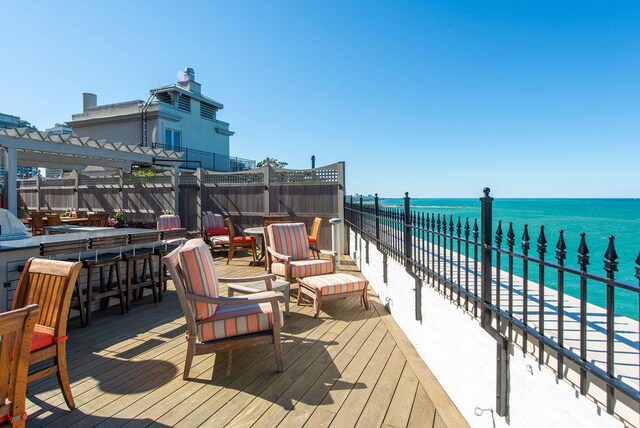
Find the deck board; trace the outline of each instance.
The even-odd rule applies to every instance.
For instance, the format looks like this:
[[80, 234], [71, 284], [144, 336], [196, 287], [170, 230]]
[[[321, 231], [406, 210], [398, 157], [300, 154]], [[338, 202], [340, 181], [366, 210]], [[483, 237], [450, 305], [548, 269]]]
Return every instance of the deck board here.
[[[71, 385], [77, 407], [72, 413], [67, 409], [54, 377], [45, 378], [29, 386], [28, 399], [29, 426], [126, 427], [195, 426], [313, 427], [330, 426], [440, 426], [463, 420], [434, 379], [429, 377], [428, 368], [419, 366], [421, 361], [379, 301], [370, 293], [374, 308], [366, 311], [357, 298], [336, 299], [325, 303], [318, 319], [313, 318], [313, 309], [309, 304], [295, 305], [297, 287], [292, 285], [291, 317], [286, 317], [282, 335], [285, 373], [277, 373], [273, 346], [260, 346], [195, 357], [188, 382], [182, 379], [186, 349], [184, 334], [186, 329], [179, 303], [171, 285], [162, 302], [154, 304], [149, 296], [134, 304], [130, 313], [121, 316], [117, 307], [96, 312], [91, 326], [81, 329], [76, 319], [69, 322], [68, 362]], [[235, 257], [227, 267], [223, 258], [215, 260], [220, 276], [264, 275], [264, 268], [249, 266], [247, 258]], [[358, 275], [353, 264], [345, 263], [342, 270]], [[226, 295], [226, 288], [223, 283], [220, 294]]]

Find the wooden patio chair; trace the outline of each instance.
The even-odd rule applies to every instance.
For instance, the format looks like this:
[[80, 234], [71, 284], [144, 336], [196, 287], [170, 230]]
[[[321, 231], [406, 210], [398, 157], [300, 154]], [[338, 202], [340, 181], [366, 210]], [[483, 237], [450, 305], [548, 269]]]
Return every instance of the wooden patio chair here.
[[278, 371], [282, 372], [284, 368], [280, 334], [283, 320], [279, 304], [284, 302], [284, 296], [279, 292], [267, 291], [240, 297], [219, 297], [218, 281], [229, 283], [264, 281], [270, 280], [271, 276], [266, 275], [249, 278], [218, 278], [216, 272], [212, 255], [206, 243], [201, 239], [192, 239], [182, 246], [174, 250], [162, 259], [167, 268], [172, 279], [187, 323], [187, 354], [183, 378], [187, 381], [194, 355], [213, 353], [239, 346], [252, 346], [262, 344], [273, 344]]
[[93, 213], [89, 215], [88, 213], [86, 227], [107, 227], [108, 217], [109, 219], [109, 213]]
[[31, 222], [31, 228], [33, 236], [41, 235], [45, 235], [44, 222], [45, 216], [46, 214], [42, 212], [30, 212]]
[[0, 405], [0, 426], [6, 424], [10, 427], [25, 427], [25, 421], [27, 417], [26, 408], [26, 391], [31, 343], [38, 315], [39, 309], [37, 305], [30, 305], [26, 307], [0, 314]]
[[76, 408], [71, 391], [67, 370], [66, 352], [67, 328], [67, 322], [72, 293], [82, 265], [78, 262], [72, 262], [34, 258], [30, 258], [27, 262], [18, 282], [13, 303], [13, 309], [22, 308], [36, 303], [40, 309], [31, 345], [30, 365], [51, 359], [54, 364], [39, 369], [28, 376], [29, 383], [50, 375], [56, 373], [61, 390], [66, 403], [70, 409]]
[[226, 227], [224, 221], [223, 216], [219, 214], [215, 214], [211, 212], [204, 212], [202, 215], [202, 236], [205, 242], [209, 243], [212, 249], [220, 249], [228, 247], [229, 243], [229, 232]]
[[229, 234], [229, 247], [228, 251], [227, 266], [234, 255], [235, 251], [240, 250], [251, 250], [253, 258], [253, 262], [256, 262], [257, 258], [257, 254], [256, 239], [254, 236], [236, 236], [235, 233], [233, 224], [229, 218], [223, 220]]
[[314, 255], [318, 260], [320, 255], [319, 251], [315, 251], [319, 248], [319, 239], [320, 229], [322, 222], [322, 218], [316, 216], [312, 225], [311, 232], [308, 237], [310, 247]]
[[295, 278], [334, 273], [336, 252], [327, 250], [317, 250], [322, 254], [331, 256], [331, 260], [321, 259], [310, 259], [309, 254], [310, 249], [306, 227], [304, 223], [277, 223], [267, 226], [268, 244], [267, 248], [271, 261], [270, 272], [278, 276], [284, 277], [289, 282], [295, 282]]
[[269, 240], [267, 227], [271, 224], [282, 223], [291, 223], [291, 220], [283, 220], [283, 217], [270, 216], [272, 217], [266, 217], [263, 221], [264, 232], [263, 233], [263, 239], [262, 243], [264, 248], [262, 250], [264, 254], [265, 262], [265, 270], [269, 273], [271, 273], [271, 259], [269, 253], [267, 249], [269, 245]]
[[46, 215], [48, 226], [60, 226], [63, 224], [61, 220], [60, 215], [56, 213], [51, 213], [53, 214], [46, 214]]

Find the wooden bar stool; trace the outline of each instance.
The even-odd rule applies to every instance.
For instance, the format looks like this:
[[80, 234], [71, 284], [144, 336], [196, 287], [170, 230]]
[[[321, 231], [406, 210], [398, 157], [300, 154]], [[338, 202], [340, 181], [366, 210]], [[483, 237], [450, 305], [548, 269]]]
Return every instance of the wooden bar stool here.
[[[139, 290], [139, 294], [138, 298], [142, 298], [144, 288], [151, 288], [155, 304], [161, 299], [159, 284], [156, 282], [153, 267], [153, 257], [155, 253], [155, 246], [149, 247], [145, 247], [151, 244], [157, 244], [160, 237], [160, 232], [156, 231], [142, 233], [132, 234], [128, 234], [128, 242], [133, 248], [123, 254], [123, 259], [126, 263], [127, 280], [126, 281], [126, 310], [130, 311], [134, 291]], [[138, 261], [143, 261], [142, 270], [140, 276], [138, 276]], [[139, 248], [142, 244], [143, 248]]]
[[[87, 278], [86, 325], [90, 325], [91, 321], [91, 307], [93, 300], [101, 299], [101, 308], [105, 310], [108, 306], [108, 300], [112, 297], [119, 299], [122, 315], [126, 312], [126, 303], [120, 266], [120, 261], [122, 261], [122, 247], [127, 245], [128, 236], [123, 235], [121, 236], [97, 237], [89, 238], [88, 249], [96, 252], [93, 256], [82, 260], [83, 268], [88, 269]], [[93, 273], [98, 267], [100, 283], [98, 288], [92, 286]], [[108, 267], [108, 276], [106, 282], [104, 278], [104, 269]], [[100, 253], [100, 250], [113, 250], [105, 253]], [[115, 281], [112, 280], [115, 273]]]
[[[78, 240], [55, 242], [41, 243], [39, 251], [40, 256], [51, 258], [61, 256], [67, 261], [82, 261], [82, 253], [86, 251], [88, 246], [88, 239], [80, 239]], [[80, 314], [81, 327], [86, 327], [86, 313], [83, 292], [79, 276], [75, 282], [75, 295], [72, 297], [70, 307], [77, 308]], [[74, 257], [70, 257], [73, 253]]]
[[181, 245], [186, 242], [187, 230], [186, 228], [181, 228], [179, 229], [161, 230], [161, 244], [155, 247], [154, 255], [159, 257], [159, 282], [158, 280], [159, 286], [163, 291], [167, 291], [167, 286], [168, 276], [166, 264], [161, 263], [162, 258]]

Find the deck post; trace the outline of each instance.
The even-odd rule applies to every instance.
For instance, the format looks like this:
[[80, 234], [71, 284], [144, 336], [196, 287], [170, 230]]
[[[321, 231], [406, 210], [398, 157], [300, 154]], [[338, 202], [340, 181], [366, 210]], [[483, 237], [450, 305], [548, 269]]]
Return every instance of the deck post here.
[[[201, 167], [196, 170], [195, 179], [196, 177], [196, 214], [197, 228], [201, 229], [202, 225], [202, 217], [203, 207], [202, 203], [203, 181], [204, 170]], [[202, 237], [204, 235], [204, 230], [201, 230]]]
[[487, 330], [491, 327], [492, 317], [492, 312], [490, 308], [492, 297], [492, 252], [491, 248], [492, 242], [492, 203], [494, 198], [489, 196], [490, 188], [487, 187], [483, 189], [484, 195], [480, 200], [481, 204], [481, 296], [482, 303], [481, 322], [482, 327]]
[[379, 250], [380, 248], [380, 233], [379, 202], [379, 198], [377, 193], [375, 195], [374, 202], [374, 206], [375, 226], [375, 230], [376, 246]]

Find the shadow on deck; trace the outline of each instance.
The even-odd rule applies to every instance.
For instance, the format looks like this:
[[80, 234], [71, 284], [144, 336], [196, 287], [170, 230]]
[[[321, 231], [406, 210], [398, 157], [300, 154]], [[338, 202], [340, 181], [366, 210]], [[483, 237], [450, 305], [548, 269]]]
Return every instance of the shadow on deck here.
[[[272, 346], [262, 346], [195, 357], [190, 382], [181, 379], [187, 347], [184, 340], [185, 324], [177, 298], [171, 287], [160, 304], [153, 304], [150, 297], [134, 303], [130, 313], [123, 315], [114, 307], [107, 311], [96, 312], [91, 326], [82, 330], [76, 320], [70, 321], [68, 352], [69, 373], [77, 408], [69, 412], [53, 376], [28, 386], [28, 426], [227, 426], [378, 426], [466, 426], [465, 421], [376, 297], [370, 295], [373, 309], [366, 311], [357, 298], [336, 299], [325, 304], [318, 319], [314, 319], [310, 305], [296, 306], [297, 285], [292, 286], [291, 316], [286, 318], [283, 333], [285, 373], [277, 373]], [[248, 259], [236, 258], [227, 267], [223, 258], [216, 258], [220, 276], [241, 276], [263, 274], [264, 268], [248, 266]], [[358, 275], [354, 264], [344, 263], [341, 269]], [[223, 284], [222, 295], [227, 295]]]

